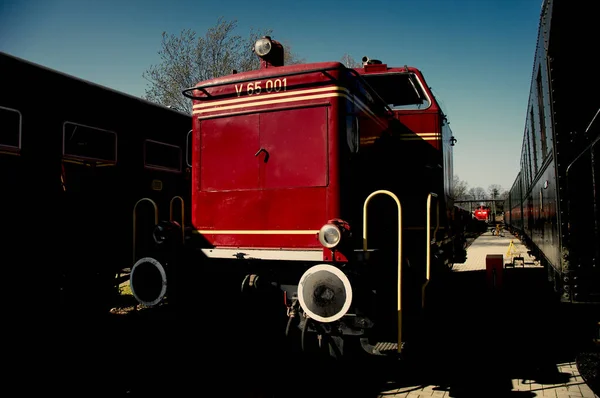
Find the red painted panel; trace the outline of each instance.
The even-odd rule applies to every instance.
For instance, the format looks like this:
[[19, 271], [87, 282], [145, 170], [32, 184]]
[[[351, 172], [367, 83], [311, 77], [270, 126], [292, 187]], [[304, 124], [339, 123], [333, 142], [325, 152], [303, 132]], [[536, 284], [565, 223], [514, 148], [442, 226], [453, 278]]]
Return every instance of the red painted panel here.
[[260, 147], [259, 140], [259, 114], [253, 114], [224, 118], [220, 118], [200, 121], [201, 133], [201, 153], [200, 160], [201, 170], [200, 181], [201, 191], [212, 191], [254, 189], [258, 188], [259, 162], [255, 154]]
[[264, 189], [301, 187], [327, 186], [327, 107], [315, 107], [313, 108], [305, 108], [266, 113], [260, 115], [260, 144], [269, 154], [267, 161], [261, 161], [260, 185]]
[[200, 192], [194, 193], [193, 224], [199, 230], [234, 231], [262, 231], [262, 233], [250, 234], [219, 234], [203, 233], [206, 239], [215, 246], [243, 247], [300, 248], [320, 247], [315, 234], [268, 234], [263, 232], [270, 230], [288, 230], [303, 231], [318, 230], [327, 220], [326, 188], [302, 188], [300, 189], [266, 190], [260, 191]]
[[419, 135], [436, 149], [441, 149], [441, 126], [439, 120], [438, 112], [424, 111], [395, 111], [396, 118], [403, 124], [413, 132]]
[[[326, 221], [332, 217], [330, 211], [339, 212], [339, 205], [327, 202], [338, 199], [338, 195], [328, 196], [330, 174], [328, 161], [337, 162], [337, 154], [329, 152], [328, 137], [337, 144], [337, 138], [328, 136], [329, 110], [323, 105], [202, 120], [201, 125], [201, 141], [199, 158], [202, 166], [200, 188], [193, 191], [193, 224], [211, 245], [223, 247], [296, 248], [321, 248], [315, 234]], [[273, 233], [269, 231], [291, 231], [287, 233]], [[261, 147], [265, 150], [254, 156]]]
[[502, 289], [503, 282], [503, 278], [504, 260], [502, 254], [488, 254], [486, 257], [486, 277], [488, 288], [500, 290]]

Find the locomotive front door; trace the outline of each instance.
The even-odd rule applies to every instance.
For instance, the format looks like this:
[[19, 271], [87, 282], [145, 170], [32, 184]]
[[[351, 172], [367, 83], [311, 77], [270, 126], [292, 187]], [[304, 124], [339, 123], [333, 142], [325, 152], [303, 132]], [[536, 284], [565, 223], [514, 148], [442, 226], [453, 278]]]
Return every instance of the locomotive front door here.
[[321, 106], [269, 112], [203, 121], [201, 128], [201, 191], [249, 190], [318, 187], [324, 187], [328, 184], [327, 107]]
[[[320, 243], [309, 234], [319, 229], [327, 219], [327, 212], [332, 210], [327, 201], [327, 187], [329, 183], [329, 156], [328, 133], [329, 111], [325, 105], [290, 109], [273, 109], [258, 113], [201, 120], [198, 143], [200, 152], [194, 163], [196, 174], [192, 183], [194, 198], [194, 224], [200, 230], [205, 228], [218, 232], [207, 238], [212, 245], [221, 246], [277, 247], [317, 247]], [[222, 231], [251, 231], [229, 234]], [[332, 164], [337, 168], [337, 157]], [[272, 234], [273, 230], [285, 231]]]

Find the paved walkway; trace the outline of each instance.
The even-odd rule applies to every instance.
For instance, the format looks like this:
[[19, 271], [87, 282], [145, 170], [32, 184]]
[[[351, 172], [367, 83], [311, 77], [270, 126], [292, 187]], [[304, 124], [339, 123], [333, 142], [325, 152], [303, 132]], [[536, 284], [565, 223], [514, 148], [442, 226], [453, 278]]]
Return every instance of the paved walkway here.
[[[539, 315], [529, 311], [526, 303], [522, 307], [516, 306], [517, 312], [513, 312], [512, 324], [505, 326], [508, 332], [507, 339], [520, 339], [514, 335], [522, 334], [541, 346], [538, 350], [530, 349], [525, 345], [514, 348], [516, 356], [508, 355], [501, 359], [501, 353], [493, 351], [487, 354], [489, 341], [484, 337], [488, 331], [485, 326], [477, 329], [478, 322], [474, 320], [472, 325], [459, 332], [458, 340], [476, 347], [480, 347], [481, 354], [485, 360], [478, 361], [477, 355], [470, 354], [472, 358], [462, 362], [457, 358], [448, 360], [453, 363], [461, 369], [449, 369], [450, 384], [455, 386], [429, 384], [425, 381], [417, 382], [409, 377], [382, 385], [378, 398], [423, 397], [437, 397], [444, 398], [468, 396], [472, 397], [509, 396], [571, 398], [577, 397], [588, 398], [600, 398], [589, 388], [580, 375], [573, 357], [569, 357], [549, 363], [549, 368], [543, 373], [551, 377], [537, 377], [534, 373], [517, 370], [553, 349], [541, 342], [544, 336], [531, 331], [536, 329]], [[534, 258], [528, 255], [526, 247], [514, 236], [507, 231], [502, 231], [499, 236], [486, 232], [473, 241], [467, 250], [467, 261], [462, 264], [455, 264], [452, 271], [460, 273], [471, 271], [475, 275], [486, 269], [486, 255], [491, 254], [503, 255], [504, 264], [512, 264], [513, 257], [523, 257], [523, 263], [519, 263], [514, 269], [514, 275], [529, 275], [530, 271], [542, 276], [542, 268]], [[502, 364], [498, 364], [499, 368], [504, 369], [506, 383], [498, 383], [491, 374], [500, 370], [487, 367], [494, 363], [489, 355], [497, 355]], [[426, 364], [423, 370], [426, 374], [436, 367], [436, 363]], [[538, 268], [524, 272], [519, 268]], [[511, 318], [512, 307], [505, 310]], [[515, 378], [516, 374], [533, 379]], [[513, 363], [505, 363], [507, 358], [513, 358]], [[456, 383], [461, 387], [457, 392]], [[514, 347], [510, 342], [507, 347]], [[475, 317], [482, 316], [479, 312]], [[473, 278], [467, 280], [479, 280]], [[463, 319], [456, 323], [462, 323]], [[497, 343], [491, 342], [492, 346]]]
[[528, 255], [526, 247], [514, 236], [507, 231], [501, 231], [500, 236], [487, 232], [479, 236], [468, 248], [466, 262], [462, 264], [455, 264], [453, 268], [456, 272], [482, 270], [486, 270], [486, 256], [489, 254], [499, 254], [503, 255], [505, 264], [512, 264], [513, 257], [523, 257], [525, 267], [540, 267], [534, 257]]
[[[558, 373], [564, 377], [565, 381], [557, 384], [540, 384], [534, 380], [522, 379], [515, 379], [511, 380], [512, 386], [507, 394], [500, 396], [519, 396], [528, 397], [579, 398], [599, 398], [587, 385], [583, 380], [578, 371], [575, 362], [556, 364]], [[415, 385], [392, 389], [385, 391], [381, 391], [377, 398], [419, 398], [430, 397], [443, 398], [460, 397], [460, 394], [454, 394], [444, 386], [430, 385]], [[489, 391], [481, 390], [480, 395], [468, 395], [473, 397], [488, 398], [486, 397], [498, 396], [498, 391]]]

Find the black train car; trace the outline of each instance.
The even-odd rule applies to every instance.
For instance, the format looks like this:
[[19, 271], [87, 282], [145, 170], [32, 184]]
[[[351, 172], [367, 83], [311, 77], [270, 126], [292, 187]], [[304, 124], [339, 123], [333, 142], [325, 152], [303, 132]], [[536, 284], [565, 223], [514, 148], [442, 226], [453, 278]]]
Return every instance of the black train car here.
[[81, 315], [107, 310], [116, 292], [115, 276], [122, 270], [131, 267], [137, 258], [144, 255], [152, 236], [140, 233], [160, 219], [172, 218], [182, 224], [189, 216], [189, 185], [190, 167], [187, 161], [187, 143], [191, 129], [190, 115], [97, 85], [0, 52], [0, 225], [0, 262], [10, 294], [10, 306], [19, 313], [54, 314], [63, 309], [71, 314], [76, 307]]
[[546, 0], [542, 6], [521, 155], [520, 170], [510, 191], [505, 208], [505, 224], [519, 235], [545, 267], [556, 291], [564, 303], [600, 304], [600, 141], [600, 101], [597, 96], [600, 86], [597, 69], [593, 61], [597, 21], [592, 3], [580, 1]]

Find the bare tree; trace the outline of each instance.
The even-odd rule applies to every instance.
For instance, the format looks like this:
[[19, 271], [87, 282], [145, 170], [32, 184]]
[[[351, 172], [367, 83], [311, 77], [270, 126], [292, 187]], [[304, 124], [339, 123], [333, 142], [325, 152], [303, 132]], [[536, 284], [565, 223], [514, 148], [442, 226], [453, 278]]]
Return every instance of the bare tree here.
[[[288, 65], [301, 64], [307, 61], [291, 50], [292, 48], [291, 44], [287, 40], [283, 40], [281, 43], [284, 49], [284, 65]], [[256, 55], [252, 54], [257, 66], [252, 69], [257, 69], [259, 64], [258, 56], [257, 58]], [[252, 44], [257, 40], [252, 40], [251, 42]], [[275, 37], [272, 38], [275, 39]]]
[[468, 185], [466, 181], [462, 181], [457, 175], [454, 175], [453, 180], [453, 193], [452, 195], [455, 200], [467, 199]]
[[348, 68], [357, 68], [362, 66], [362, 64], [354, 59], [352, 56], [346, 53], [342, 57], [340, 61], [343, 64]]
[[492, 201], [492, 210], [495, 216], [498, 211], [502, 211], [503, 209], [503, 205], [504, 204], [500, 203], [497, 205], [495, 200], [497, 199], [501, 199], [502, 189], [503, 188], [499, 185], [497, 184], [493, 184], [488, 187], [488, 192]]
[[[194, 86], [198, 82], [230, 74], [235, 70], [240, 72], [257, 69], [260, 63], [259, 59], [251, 50], [253, 44], [260, 36], [271, 36], [272, 30], [257, 30], [253, 29], [245, 40], [239, 35], [233, 34], [237, 26], [237, 21], [227, 21], [220, 17], [215, 26], [208, 29], [204, 37], [198, 37], [195, 31], [186, 28], [177, 36], [163, 31], [161, 47], [158, 53], [161, 60], [160, 64], [151, 66], [141, 75], [149, 82], [149, 86], [146, 90], [144, 98], [157, 103], [184, 111], [191, 112], [191, 101], [182, 95], [182, 90]], [[289, 45], [285, 50], [285, 63], [292, 64], [302, 62], [290, 49]]]
[[500, 185], [496, 184], [493, 184], [488, 187], [488, 192], [492, 200], [495, 199], [500, 198], [500, 196], [502, 193], [502, 188]]
[[484, 201], [487, 197], [486, 193], [484, 189], [480, 187], [473, 187], [468, 190], [469, 199], [476, 200]]

